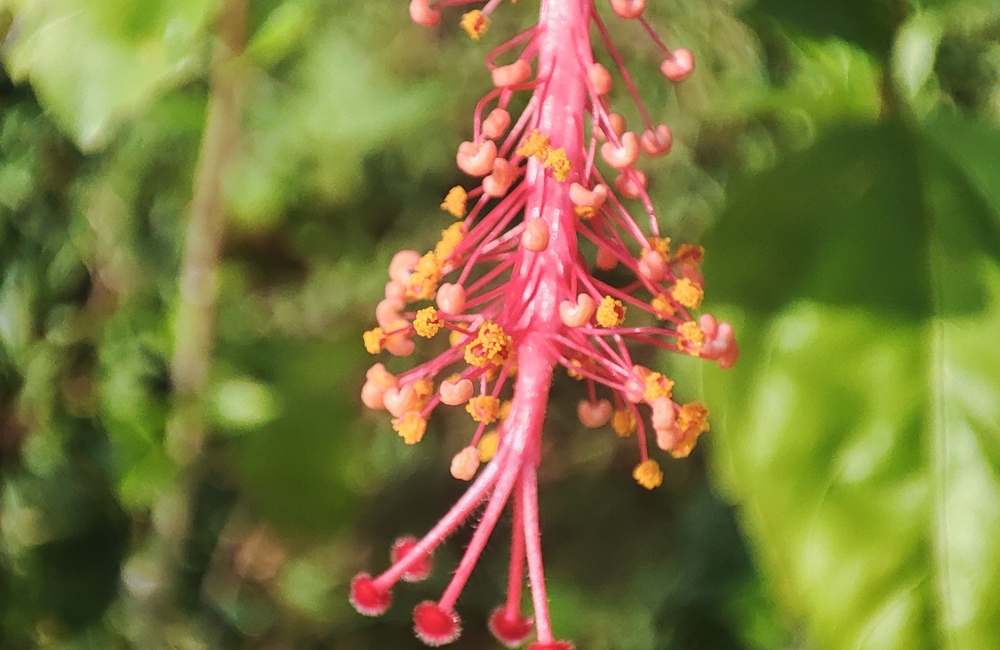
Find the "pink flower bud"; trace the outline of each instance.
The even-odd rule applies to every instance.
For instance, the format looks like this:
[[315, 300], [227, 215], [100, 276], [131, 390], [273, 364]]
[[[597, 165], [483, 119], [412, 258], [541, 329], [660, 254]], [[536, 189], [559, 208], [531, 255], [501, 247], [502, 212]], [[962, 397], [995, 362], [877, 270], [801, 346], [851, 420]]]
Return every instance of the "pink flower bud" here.
[[515, 179], [517, 174], [515, 166], [508, 162], [506, 159], [498, 157], [494, 160], [492, 173], [483, 180], [482, 186], [485, 193], [491, 197], [498, 198], [506, 194]]
[[567, 327], [579, 327], [588, 323], [595, 313], [597, 306], [596, 301], [590, 296], [586, 294], [579, 294], [575, 302], [567, 300], [560, 303], [559, 310], [561, 320]]
[[606, 95], [611, 90], [613, 82], [610, 74], [606, 68], [599, 63], [595, 63], [588, 69], [588, 79], [595, 93], [600, 96]]
[[645, 173], [640, 170], [634, 169], [630, 169], [627, 174], [623, 173], [616, 177], [615, 184], [617, 191], [627, 198], [634, 199], [639, 198], [645, 190], [647, 185], [647, 178]]
[[361, 393], [361, 398], [364, 405], [368, 408], [374, 410], [380, 410], [384, 409], [384, 405], [383, 400], [385, 389], [374, 382], [368, 379], [363, 386]]
[[588, 400], [582, 400], [578, 403], [577, 414], [580, 421], [583, 425], [589, 428], [598, 428], [607, 423], [612, 414], [612, 406], [610, 402], [604, 398], [596, 402], [592, 402]]
[[668, 79], [673, 82], [678, 82], [690, 75], [694, 68], [694, 58], [693, 53], [689, 50], [684, 48], [680, 48], [672, 51], [672, 56], [666, 59], [661, 65], [661, 73]]
[[493, 163], [497, 155], [497, 148], [493, 140], [485, 140], [484, 142], [478, 143], [466, 141], [460, 144], [456, 158], [457, 167], [469, 175], [475, 177], [483, 177], [492, 171]]
[[572, 202], [577, 206], [590, 208], [597, 211], [602, 207], [608, 196], [608, 187], [601, 183], [596, 184], [592, 190], [588, 190], [581, 184], [575, 182], [571, 184], [569, 195]]
[[398, 298], [386, 298], [378, 303], [376, 307], [376, 319], [382, 329], [387, 330], [400, 320], [400, 313], [405, 305], [402, 299]]
[[651, 282], [658, 282], [664, 278], [667, 272], [668, 267], [662, 255], [658, 251], [650, 250], [646, 250], [643, 254], [638, 264], [639, 273], [647, 280]]
[[611, 250], [605, 247], [599, 247], [596, 256], [596, 265], [598, 269], [608, 271], [614, 269], [618, 263], [618, 258]]
[[626, 132], [622, 134], [619, 145], [616, 145], [609, 141], [604, 143], [601, 147], [601, 156], [608, 164], [617, 169], [622, 169], [632, 166], [638, 158], [639, 154], [639, 144], [637, 136], [632, 132]]
[[411, 0], [409, 7], [409, 11], [411, 18], [414, 22], [423, 26], [435, 26], [440, 20], [440, 13], [429, 6], [429, 0]]
[[406, 384], [395, 388], [389, 388], [385, 390], [383, 397], [383, 403], [386, 410], [395, 417], [401, 417], [408, 411], [414, 410], [418, 403], [419, 399], [411, 384]]
[[483, 133], [487, 138], [494, 139], [498, 138], [507, 132], [507, 127], [510, 126], [510, 113], [503, 109], [498, 107], [493, 109], [483, 122]]
[[469, 379], [460, 379], [454, 382], [449, 380], [442, 381], [439, 390], [442, 403], [451, 406], [458, 406], [466, 403], [474, 395], [474, 387], [472, 383]]
[[403, 299], [406, 292], [406, 284], [392, 280], [391, 280], [385, 284], [385, 298], [390, 299]]
[[672, 134], [669, 128], [665, 124], [661, 124], [656, 127], [655, 131], [647, 129], [643, 133], [640, 139], [640, 144], [643, 152], [652, 157], [663, 155], [670, 151], [672, 144]]
[[521, 240], [522, 246], [526, 249], [536, 253], [544, 251], [548, 246], [550, 235], [548, 225], [542, 218], [535, 218], [527, 221]]
[[452, 315], [459, 315], [465, 310], [466, 294], [464, 289], [461, 284], [444, 283], [439, 288], [436, 295], [436, 303], [440, 311], [445, 314]]
[[509, 112], [499, 107], [492, 110], [483, 122], [482, 129], [483, 133], [487, 138], [494, 139], [500, 138], [506, 131], [510, 124], [511, 120]]
[[523, 59], [519, 59], [513, 63], [495, 68], [492, 72], [492, 76], [493, 84], [499, 88], [520, 84], [527, 80], [531, 75], [531, 68], [529, 62]]
[[389, 270], [389, 276], [393, 281], [406, 284], [413, 270], [419, 261], [421, 256], [417, 251], [411, 250], [402, 250], [395, 254], [390, 263]]
[[480, 451], [475, 447], [470, 446], [464, 448], [453, 457], [450, 467], [450, 471], [453, 477], [459, 480], [468, 481], [474, 477], [480, 466]]
[[615, 14], [624, 19], [636, 19], [642, 14], [646, 6], [646, 0], [611, 0], [611, 5]]

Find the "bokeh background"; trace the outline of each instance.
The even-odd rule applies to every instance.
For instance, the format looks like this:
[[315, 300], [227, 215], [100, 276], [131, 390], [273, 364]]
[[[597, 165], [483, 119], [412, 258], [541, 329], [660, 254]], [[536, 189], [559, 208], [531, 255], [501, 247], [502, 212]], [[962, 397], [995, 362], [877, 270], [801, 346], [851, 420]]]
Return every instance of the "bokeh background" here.
[[[410, 24], [404, 0], [0, 0], [0, 473], [0, 648], [351, 650], [419, 647], [409, 630], [411, 606], [439, 593], [471, 531], [461, 530], [437, 556], [438, 570], [426, 584], [397, 588], [395, 607], [382, 619], [364, 619], [347, 604], [347, 582], [356, 571], [383, 568], [394, 536], [426, 530], [461, 491], [446, 466], [471, 433], [466, 418], [436, 417], [423, 443], [403, 446], [384, 417], [364, 412], [357, 397], [369, 359], [361, 344], [396, 249], [428, 247], [449, 218], [436, 207], [446, 189], [465, 180], [454, 167], [454, 149], [471, 129], [471, 107], [490, 84], [482, 56], [537, 13], [538, 0], [504, 5], [483, 42], [468, 41], [451, 9], [433, 30]], [[667, 234], [707, 245], [707, 308], [736, 322], [744, 356], [727, 374], [676, 358], [649, 359], [674, 374], [683, 398], [704, 397], [715, 425], [689, 460], [667, 462], [664, 487], [647, 494], [629, 477], [636, 451], [608, 430], [584, 430], [574, 420], [580, 385], [560, 378], [548, 413], [541, 510], [554, 629], [587, 650], [995, 649], [1000, 628], [1000, 5], [989, 0], [651, 0], [646, 14], [668, 44], [695, 50], [697, 74], [674, 88], [658, 75], [659, 57], [636, 25], [611, 22], [652, 114], [674, 128], [674, 152], [645, 166]], [[467, 627], [456, 648], [495, 648], [483, 622], [503, 596], [506, 541], [498, 534], [458, 605]]]

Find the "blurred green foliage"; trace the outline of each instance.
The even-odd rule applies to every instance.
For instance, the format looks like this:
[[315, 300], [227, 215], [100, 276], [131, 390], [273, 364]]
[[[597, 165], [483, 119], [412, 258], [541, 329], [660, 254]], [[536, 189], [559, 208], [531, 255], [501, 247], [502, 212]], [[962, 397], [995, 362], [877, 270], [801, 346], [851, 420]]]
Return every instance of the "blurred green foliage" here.
[[[223, 181], [226, 209], [211, 375], [195, 409], [172, 393], [171, 359], [178, 330], [179, 272], [211, 85], [216, 4], [207, 0], [0, 0], [3, 76], [0, 86], [0, 648], [418, 648], [410, 633], [409, 606], [439, 591], [470, 532], [462, 531], [442, 550], [430, 584], [398, 590], [396, 607], [381, 620], [363, 619], [347, 605], [346, 583], [356, 570], [380, 565], [394, 536], [427, 529], [460, 491], [444, 468], [469, 434], [464, 420], [441, 417], [419, 448], [403, 447], [383, 419], [363, 414], [357, 395], [366, 362], [359, 335], [370, 321], [393, 251], [429, 244], [447, 220], [436, 208], [444, 189], [462, 180], [452, 166], [455, 145], [469, 132], [471, 106], [490, 83], [481, 56], [514, 28], [531, 24], [537, 1], [502, 7], [485, 41], [473, 44], [455, 27], [460, 11], [445, 10], [441, 27], [427, 30], [408, 23], [405, 2], [250, 0], [243, 70], [239, 150]], [[699, 72], [674, 90], [658, 77], [658, 52], [630, 24], [612, 24], [651, 111], [675, 130], [674, 153], [646, 167], [665, 230], [680, 241], [707, 236], [708, 308], [735, 321], [744, 356], [732, 371], [703, 371], [714, 430], [689, 461], [671, 463], [662, 490], [640, 494], [629, 477], [631, 456], [604, 433], [575, 426], [576, 383], [557, 383], [548, 421], [542, 509], [554, 625], [581, 647], [597, 649], [992, 648], [1000, 625], [1000, 116], [1000, 7], [975, 0], [732, 1], [650, 1], [647, 16], [668, 43], [694, 49]], [[505, 543], [499, 534], [461, 601], [467, 631], [455, 648], [495, 647], [482, 622], [503, 595]], [[172, 444], [171, 427], [189, 416], [205, 421], [209, 430], [192, 472]], [[665, 359], [692, 397], [699, 393], [700, 365]], [[182, 535], [178, 558], [161, 545], [172, 534]]]

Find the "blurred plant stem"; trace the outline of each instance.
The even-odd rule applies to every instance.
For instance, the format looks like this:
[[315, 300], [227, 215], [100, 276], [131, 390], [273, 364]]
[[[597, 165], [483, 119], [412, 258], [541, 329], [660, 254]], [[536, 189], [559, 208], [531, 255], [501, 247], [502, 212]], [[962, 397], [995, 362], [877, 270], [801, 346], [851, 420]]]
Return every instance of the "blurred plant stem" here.
[[240, 56], [246, 44], [247, 0], [221, 0], [215, 30], [206, 119], [193, 181], [193, 194], [179, 275], [179, 292], [176, 310], [174, 349], [170, 370], [175, 406], [167, 426], [166, 442], [168, 454], [179, 468], [174, 488], [161, 496], [153, 510], [151, 538], [133, 577], [143, 576], [136, 582], [131, 581], [128, 567], [123, 578], [133, 601], [132, 639], [142, 648], [157, 648], [170, 645], [163, 632], [178, 608], [181, 582], [186, 571], [185, 553], [197, 489], [203, 470], [201, 459], [205, 430], [203, 398], [212, 362], [220, 253], [224, 236], [225, 210], [224, 190], [225, 174], [239, 144], [243, 99], [243, 77]]

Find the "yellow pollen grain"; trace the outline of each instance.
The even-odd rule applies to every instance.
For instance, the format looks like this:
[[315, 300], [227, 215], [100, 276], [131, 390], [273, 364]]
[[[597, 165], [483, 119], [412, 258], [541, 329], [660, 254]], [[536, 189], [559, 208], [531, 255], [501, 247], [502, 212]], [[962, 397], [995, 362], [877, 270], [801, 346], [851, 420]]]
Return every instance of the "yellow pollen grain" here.
[[472, 417], [475, 421], [488, 425], [498, 420], [500, 416], [500, 399], [487, 395], [480, 395], [469, 400], [466, 406], [466, 410]]
[[658, 294], [651, 302], [651, 306], [655, 313], [656, 317], [660, 320], [665, 320], [676, 313], [676, 308], [672, 302], [663, 294]]
[[441, 205], [441, 209], [449, 213], [459, 219], [464, 218], [466, 214], [466, 209], [467, 193], [463, 187], [459, 186], [455, 186], [449, 191]]
[[441, 239], [435, 248], [435, 255], [440, 264], [444, 264], [463, 240], [465, 235], [462, 223], [456, 223], [441, 232]]
[[699, 307], [704, 296], [704, 290], [688, 278], [682, 278], [675, 283], [671, 291], [671, 296], [680, 304], [690, 309], [695, 309]]
[[438, 318], [437, 311], [434, 307], [427, 307], [417, 312], [413, 322], [414, 329], [418, 335], [427, 338], [432, 338], [439, 332], [443, 325], [442, 321]]
[[668, 237], [649, 237], [647, 240], [652, 250], [656, 251], [662, 256], [665, 261], [668, 261], [670, 257], [670, 249], [671, 239]]
[[363, 337], [364, 344], [367, 352], [374, 355], [381, 352], [386, 341], [386, 337], [383, 331], [379, 326], [374, 329], [364, 332]]
[[490, 21], [487, 16], [483, 16], [481, 10], [473, 10], [464, 14], [461, 19], [460, 25], [472, 39], [478, 41], [483, 34], [487, 31]]
[[689, 321], [680, 325], [677, 329], [682, 344], [686, 344], [693, 349], [688, 350], [692, 355], [697, 356], [699, 348], [705, 343], [706, 337], [704, 332], [703, 332], [696, 321]]
[[564, 182], [569, 176], [571, 169], [571, 164], [566, 155], [564, 148], [561, 147], [553, 150], [550, 150], [543, 163], [544, 167], [552, 169], [554, 177], [560, 182]]
[[402, 417], [393, 419], [392, 423], [393, 428], [408, 446], [418, 443], [422, 438], [426, 431], [426, 420], [413, 410], [405, 413]]
[[588, 220], [594, 217], [596, 213], [594, 209], [588, 206], [574, 206], [574, 213], [577, 218], [584, 220]]
[[611, 423], [612, 428], [619, 437], [628, 437], [636, 430], [637, 424], [634, 414], [628, 409], [618, 409], [613, 414]]
[[582, 362], [576, 359], [571, 359], [570, 363], [572, 367], [567, 367], [567, 375], [571, 378], [579, 381], [584, 378], [583, 374], [576, 370], [583, 367]]
[[478, 446], [480, 457], [482, 462], [487, 462], [495, 456], [499, 445], [500, 437], [499, 432], [494, 430], [484, 434], [480, 440]]
[[407, 284], [406, 297], [412, 301], [419, 300], [428, 300], [434, 297], [437, 290], [437, 286], [443, 274], [442, 265], [435, 253], [431, 251], [423, 255], [418, 262], [408, 280]]
[[640, 463], [635, 467], [632, 474], [637, 483], [648, 490], [651, 490], [661, 485], [663, 480], [663, 474], [657, 462], [652, 459], [648, 459]]
[[708, 431], [710, 427], [708, 420], [708, 409], [702, 404], [698, 402], [691, 402], [682, 406], [677, 416], [677, 421], [678, 425], [683, 432], [689, 429], [695, 429], [700, 434]]
[[506, 400], [501, 403], [499, 413], [499, 419], [502, 421], [506, 420], [509, 416], [511, 411], [512, 405], [512, 400]]
[[527, 140], [516, 150], [516, 154], [526, 157], [533, 157], [539, 162], [545, 162], [549, 155], [550, 148], [549, 141], [549, 137], [541, 134], [538, 130], [534, 130], [529, 133]]
[[609, 328], [617, 326], [624, 322], [626, 313], [626, 308], [620, 301], [615, 299], [610, 296], [604, 296], [596, 312], [596, 319], [599, 325], [604, 328]]
[[704, 249], [701, 245], [682, 244], [677, 251], [676, 257], [677, 261], [697, 266], [702, 263], [704, 255]]
[[432, 379], [428, 377], [424, 377], [413, 383], [414, 394], [420, 399], [425, 399], [431, 395], [434, 391], [434, 385]]
[[660, 373], [656, 372], [652, 372], [645, 377], [645, 389], [643, 397], [646, 401], [651, 403], [658, 398], [664, 397], [668, 399], [672, 397], [672, 389], [674, 386], [674, 382]]
[[512, 344], [512, 338], [506, 334], [501, 326], [491, 321], [487, 321], [480, 326], [476, 338], [466, 346], [465, 355], [465, 361], [469, 364], [480, 368], [489, 364], [500, 365], [506, 362], [509, 357]]

